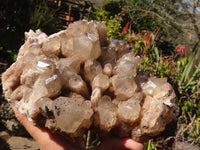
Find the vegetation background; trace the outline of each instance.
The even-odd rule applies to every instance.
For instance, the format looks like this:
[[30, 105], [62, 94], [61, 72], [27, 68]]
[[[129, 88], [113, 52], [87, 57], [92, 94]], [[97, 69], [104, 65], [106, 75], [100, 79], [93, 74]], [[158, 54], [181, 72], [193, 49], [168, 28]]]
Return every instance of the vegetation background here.
[[[113, 37], [119, 39], [126, 40], [131, 46], [134, 53], [141, 56], [142, 60], [140, 70], [149, 72], [151, 76], [162, 77], [167, 77], [169, 82], [172, 84], [176, 92], [179, 103], [179, 109], [180, 113], [176, 122], [172, 124], [169, 128], [172, 132], [165, 132], [157, 137], [152, 139], [147, 143], [145, 143], [146, 149], [165, 149], [172, 148], [174, 143], [178, 141], [185, 141], [200, 146], [200, 42], [200, 10], [200, 1], [198, 0], [138, 0], [123, 0], [119, 1], [109, 0], [104, 0], [101, 7], [93, 7], [89, 17], [85, 15], [85, 19], [90, 20], [105, 21], [108, 27], [108, 38]], [[30, 29], [39, 29], [48, 34], [54, 33], [62, 29], [62, 25], [59, 20], [57, 10], [49, 7], [45, 0], [24, 0], [16, 1], [4, 0], [0, 2], [0, 74], [11, 64], [15, 61], [19, 48], [24, 42], [24, 33]], [[90, 144], [93, 146], [99, 142], [94, 138]], [[0, 102], [3, 101], [2, 90]]]

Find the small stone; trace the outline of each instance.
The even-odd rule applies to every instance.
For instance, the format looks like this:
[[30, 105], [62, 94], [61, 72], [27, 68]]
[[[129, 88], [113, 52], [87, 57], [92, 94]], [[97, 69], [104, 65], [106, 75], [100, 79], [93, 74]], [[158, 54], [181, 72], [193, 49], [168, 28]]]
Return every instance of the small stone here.
[[55, 119], [47, 119], [45, 123], [45, 127], [51, 130], [52, 131], [57, 130], [57, 126], [56, 121]]
[[6, 141], [10, 138], [10, 135], [5, 131], [1, 131], [0, 133], [0, 137], [1, 141], [2, 139]]
[[140, 141], [140, 136], [141, 138], [143, 134], [141, 128], [138, 126], [136, 126], [136, 128], [135, 126], [131, 132], [131, 135], [132, 139], [136, 141]]

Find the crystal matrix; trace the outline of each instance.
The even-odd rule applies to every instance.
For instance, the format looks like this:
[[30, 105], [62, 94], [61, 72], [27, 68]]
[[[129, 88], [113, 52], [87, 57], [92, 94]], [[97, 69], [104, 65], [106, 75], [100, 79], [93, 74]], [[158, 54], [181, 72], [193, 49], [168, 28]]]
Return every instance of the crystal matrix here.
[[113, 39], [106, 40], [107, 28], [103, 22], [96, 22], [78, 21], [69, 25], [68, 29], [59, 32], [49, 36], [39, 30], [35, 32], [31, 30], [25, 34], [25, 43], [20, 48], [17, 60], [2, 76], [3, 90], [5, 98], [11, 103], [23, 114], [37, 125], [45, 126], [53, 131], [62, 132], [72, 137], [78, 137], [82, 135], [85, 130], [92, 128], [105, 134], [109, 132], [122, 137], [132, 136], [133, 139], [138, 139], [143, 136], [155, 136], [162, 132], [167, 124], [176, 118], [178, 112], [177, 105], [176, 96], [172, 87], [165, 78], [152, 78], [138, 71], [140, 63], [140, 57], [133, 54], [129, 49], [128, 44], [124, 41]]

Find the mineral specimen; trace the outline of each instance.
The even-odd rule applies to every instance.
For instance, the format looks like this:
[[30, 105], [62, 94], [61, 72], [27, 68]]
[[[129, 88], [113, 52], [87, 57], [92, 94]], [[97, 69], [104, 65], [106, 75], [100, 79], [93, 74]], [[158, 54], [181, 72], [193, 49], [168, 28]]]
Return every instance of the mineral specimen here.
[[2, 76], [3, 90], [5, 98], [11, 103], [23, 114], [37, 125], [44, 126], [55, 132], [62, 132], [72, 137], [80, 137], [84, 131], [92, 127], [103, 133], [112, 133], [121, 137], [130, 136], [136, 140], [143, 136], [153, 136], [157, 135], [163, 131], [168, 123], [175, 119], [178, 114], [176, 96], [172, 87], [165, 78], [156, 78], [150, 77], [146, 74], [138, 71], [140, 63], [140, 57], [133, 54], [129, 49], [128, 44], [124, 41], [113, 39], [106, 40], [107, 28], [104, 22], [88, 22], [84, 20], [75, 22], [69, 25], [68, 29], [59, 32], [49, 36], [39, 30], [35, 32], [31, 30], [25, 34], [25, 42], [20, 49], [17, 60]]

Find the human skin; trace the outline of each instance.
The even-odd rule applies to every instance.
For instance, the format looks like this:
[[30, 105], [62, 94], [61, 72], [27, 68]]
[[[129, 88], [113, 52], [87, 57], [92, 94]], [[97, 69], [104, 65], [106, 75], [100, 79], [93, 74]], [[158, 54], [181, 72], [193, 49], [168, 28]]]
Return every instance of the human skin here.
[[[29, 133], [36, 141], [40, 147], [41, 150], [84, 150], [82, 149], [77, 147], [71, 143], [68, 142], [67, 139], [64, 138], [59, 135], [51, 133], [48, 129], [43, 128], [36, 126], [23, 115], [12, 105], [11, 106], [15, 113], [16, 117], [21, 123]], [[94, 149], [89, 149], [92, 150], [144, 150], [144, 146], [140, 143], [128, 138], [122, 139], [112, 137], [110, 138], [104, 139], [98, 147]]]

